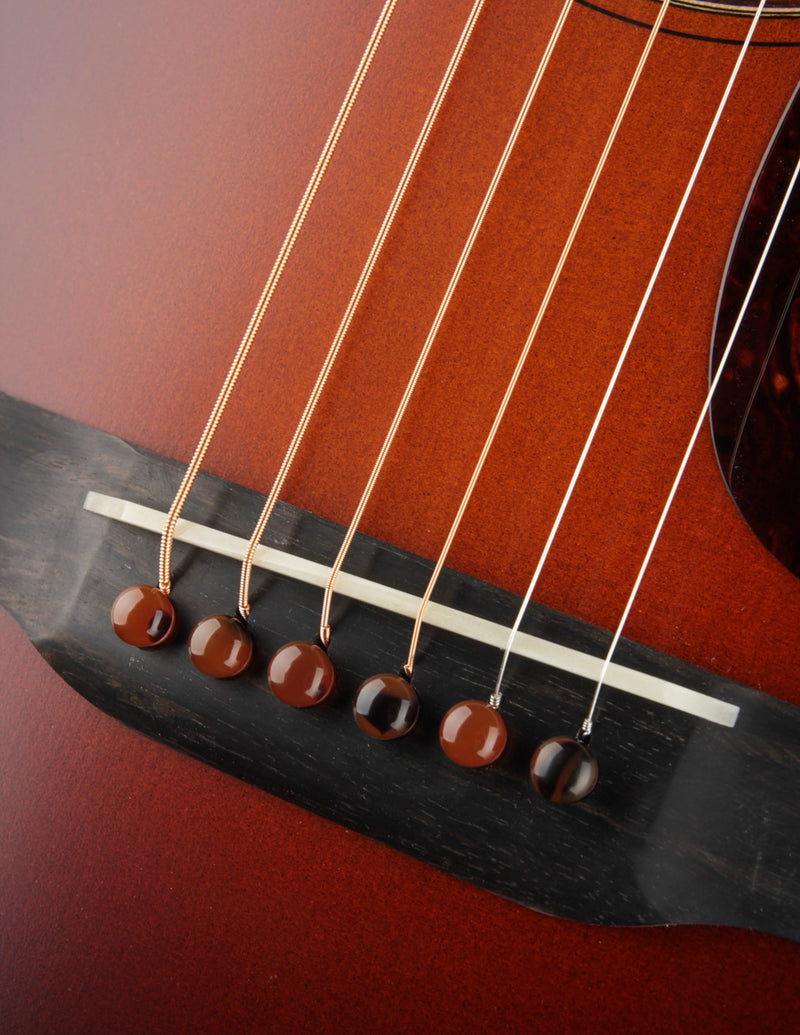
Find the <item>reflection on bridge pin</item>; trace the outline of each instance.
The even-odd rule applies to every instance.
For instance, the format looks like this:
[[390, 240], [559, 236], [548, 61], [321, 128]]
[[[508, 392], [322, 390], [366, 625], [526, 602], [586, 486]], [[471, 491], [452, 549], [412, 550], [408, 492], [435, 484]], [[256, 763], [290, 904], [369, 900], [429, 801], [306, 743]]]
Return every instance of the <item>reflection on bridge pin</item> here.
[[474, 768], [486, 766], [498, 760], [505, 749], [508, 737], [505, 723], [497, 708], [490, 703], [476, 700], [466, 700], [454, 705], [445, 715], [440, 726], [439, 739], [444, 753], [453, 761], [461, 766]]
[[578, 738], [559, 736], [544, 741], [533, 755], [530, 766], [531, 779], [535, 787], [546, 800], [560, 803], [574, 803], [586, 797], [596, 786], [599, 774], [597, 759], [587, 742]]
[[327, 652], [319, 645], [303, 641], [294, 641], [280, 648], [273, 656], [268, 666], [267, 677], [270, 688], [275, 696], [284, 703], [299, 708], [314, 706], [323, 703], [335, 689], [335, 672]]
[[419, 717], [420, 707], [419, 699], [409, 680], [400, 675], [382, 674], [367, 679], [357, 691], [353, 704], [354, 718], [360, 729], [374, 739], [387, 740], [397, 739], [406, 735], [414, 728]]
[[242, 619], [237, 616], [215, 614], [202, 619], [194, 628], [189, 638], [188, 647], [190, 659], [195, 667], [204, 674], [219, 679], [235, 677], [243, 673], [251, 663], [254, 652], [253, 640]]
[[156, 648], [167, 645], [175, 636], [177, 629], [177, 618], [175, 609], [167, 593], [155, 586], [143, 585], [133, 585], [122, 591], [117, 597], [111, 607], [111, 622], [116, 635], [127, 644], [140, 648]]

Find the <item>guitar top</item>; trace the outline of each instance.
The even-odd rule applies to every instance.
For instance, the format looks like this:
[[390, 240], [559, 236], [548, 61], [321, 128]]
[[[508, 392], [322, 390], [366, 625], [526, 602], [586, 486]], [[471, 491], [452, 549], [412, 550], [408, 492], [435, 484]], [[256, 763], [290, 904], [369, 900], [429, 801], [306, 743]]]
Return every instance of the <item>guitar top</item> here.
[[[6, 615], [2, 661], [2, 997], [5, 1030], [472, 1030], [565, 1027], [588, 1012], [599, 1030], [791, 1030], [798, 945], [771, 935], [729, 928], [600, 929], [527, 911], [135, 734], [88, 704], [49, 669]], [[107, 10], [80, 3], [67, 12], [15, 1], [8, 5], [3, 113], [3, 391], [183, 463], [188, 461], [381, 7], [377, 4], [254, 5], [234, 10], [215, 1]], [[747, 32], [753, 4], [691, 4], [669, 9], [446, 564], [513, 595], [524, 593]], [[660, 5], [647, 0], [574, 3], [360, 527], [369, 536], [432, 562], [438, 555]], [[718, 297], [747, 197], [800, 78], [800, 20], [793, 4], [773, 3], [757, 28], [537, 588], [535, 603], [608, 631], [616, 627], [706, 392]], [[349, 522], [562, 6], [559, 2], [486, 3], [282, 493], [284, 502], [343, 526]], [[399, 1], [207, 456], [206, 471], [261, 494], [268, 492], [471, 5]], [[733, 683], [800, 707], [797, 673], [800, 581], [750, 530], [726, 487], [708, 426], [698, 441], [624, 632], [627, 638]], [[98, 599], [157, 577], [158, 539], [142, 536], [142, 553], [92, 577]], [[26, 565], [26, 574], [59, 589], [49, 609], [68, 614], [58, 527]], [[213, 516], [218, 529], [246, 539], [258, 516], [257, 496], [222, 497]], [[178, 484], [134, 476], [138, 503], [166, 511]], [[536, 719], [538, 687], [518, 660], [512, 677], [519, 707]], [[576, 692], [556, 733], [573, 734], [593, 689]], [[235, 607], [238, 571], [220, 579], [219, 611]], [[475, 674], [476, 696], [489, 696], [497, 669], [491, 660]], [[203, 565], [191, 551], [180, 559], [184, 587]], [[763, 803], [765, 825], [783, 803], [781, 786]], [[435, 656], [436, 632], [422, 637], [419, 666]], [[129, 666], [146, 683], [148, 655], [136, 654]], [[422, 562], [408, 589], [420, 595], [429, 569]], [[624, 710], [614, 701], [613, 730], [625, 740]], [[741, 838], [752, 837], [753, 819], [742, 806]], [[187, 665], [183, 638], [174, 650], [175, 670]], [[789, 887], [800, 863], [785, 853]], [[338, 744], [322, 739], [334, 767]], [[268, 587], [253, 608], [269, 608]]]

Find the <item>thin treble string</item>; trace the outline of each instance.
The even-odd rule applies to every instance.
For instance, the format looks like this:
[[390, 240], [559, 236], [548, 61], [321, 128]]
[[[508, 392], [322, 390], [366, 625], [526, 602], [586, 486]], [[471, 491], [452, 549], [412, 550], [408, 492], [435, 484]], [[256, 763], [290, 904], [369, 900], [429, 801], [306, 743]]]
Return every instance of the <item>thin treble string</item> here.
[[395, 436], [464, 269], [519, 134], [574, 0], [567, 0], [564, 4], [517, 119], [490, 184], [410, 378], [352, 520], [348, 528], [326, 585], [320, 622], [319, 638], [325, 648], [329, 645], [331, 633], [329, 618], [334, 586], [339, 573]]
[[344, 126], [396, 5], [397, 0], [386, 0], [316, 165], [246, 330], [222, 385], [218, 396], [168, 514], [162, 534], [159, 555], [159, 588], [168, 595], [171, 590], [171, 556], [176, 524], [229, 399], [284, 268], [323, 178]]
[[733, 491], [733, 472], [735, 463], [741, 444], [744, 432], [759, 389], [766, 374], [767, 368], [793, 304], [794, 297], [800, 283], [800, 270], [799, 268], [791, 287], [785, 304], [758, 374], [756, 378], [741, 420], [729, 462], [727, 478], [729, 485]]
[[585, 741], [590, 738], [599, 698], [611, 661], [657, 543], [708, 411], [714, 394], [722, 376], [736, 337], [786, 208], [800, 171], [800, 157], [796, 164], [779, 211], [775, 219], [725, 349], [722, 355], [670, 491], [619, 623], [603, 663], [591, 705], [581, 728], [581, 736]]
[[447, 556], [499, 428], [519, 378], [575, 240], [620, 127], [671, 1], [665, 0], [650, 31], [644, 48], [603, 149], [537, 313], [477, 462], [422, 599], [416, 617], [404, 670], [406, 676], [411, 679], [425, 610], [439, 577]]
[[502, 701], [501, 688], [514, 641], [556, 536], [613, 391], [633, 341], [691, 194], [727, 103], [766, 1], [762, 0], [753, 19], [689, 180], [641, 301], [633, 322], [599, 407], [540, 557], [508, 637], [495, 686], [489, 701], [498, 708]]
[[476, 0], [462, 32], [416, 142], [369, 254], [293, 436], [258, 521], [251, 536], [241, 570], [238, 609], [241, 616], [246, 619], [250, 612], [250, 585], [254, 556], [319, 399], [336, 360], [342, 343], [347, 333], [405, 194], [465, 50], [485, 0]]

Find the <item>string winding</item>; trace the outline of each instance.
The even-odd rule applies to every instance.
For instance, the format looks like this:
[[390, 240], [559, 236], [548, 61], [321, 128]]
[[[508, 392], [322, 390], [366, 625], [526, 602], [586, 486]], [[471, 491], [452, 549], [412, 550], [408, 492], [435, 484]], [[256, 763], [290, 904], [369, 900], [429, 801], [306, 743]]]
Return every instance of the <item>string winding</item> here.
[[159, 589], [167, 595], [171, 592], [171, 557], [176, 524], [202, 464], [205, 456], [271, 300], [340, 137], [396, 5], [397, 0], [386, 0], [301, 200], [232, 362], [167, 516], [161, 538], [159, 554]]
[[254, 557], [274, 507], [332, 369], [393, 223], [465, 50], [485, 0], [476, 0], [446, 70], [369, 254], [295, 431], [260, 516], [251, 536], [241, 570], [238, 606], [239, 614], [246, 620], [250, 612], [249, 595]]
[[329, 646], [331, 634], [329, 619], [333, 593], [336, 581], [391, 446], [458, 284], [519, 135], [574, 0], [566, 0], [544, 52], [534, 77], [462, 251], [456, 266], [390, 426], [332, 568], [325, 591], [320, 621], [319, 638], [324, 648]]
[[508, 637], [491, 701], [498, 708], [502, 700], [502, 685], [513, 644], [557, 534], [601, 422], [663, 265], [730, 96], [766, 1], [761, 0], [758, 10], [751, 23], [703, 144], [635, 316], [629, 332], [607, 386], [567, 488]]
[[583, 198], [520, 355], [474, 469], [427, 586], [414, 624], [404, 671], [408, 679], [412, 677], [415, 658], [425, 610], [442, 570], [447, 556], [510, 401], [569, 255], [633, 95], [670, 4], [670, 0], [665, 0], [650, 32], [603, 149]]

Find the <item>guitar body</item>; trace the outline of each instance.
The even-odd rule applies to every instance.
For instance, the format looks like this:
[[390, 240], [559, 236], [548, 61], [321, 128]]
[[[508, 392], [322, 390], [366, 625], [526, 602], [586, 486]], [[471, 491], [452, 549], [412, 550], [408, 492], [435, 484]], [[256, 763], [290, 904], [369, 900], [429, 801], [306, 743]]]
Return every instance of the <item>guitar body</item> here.
[[[0, 683], [0, 954], [0, 1016], [11, 1031], [386, 1031], [557, 1030], [586, 1020], [599, 1030], [791, 1030], [798, 945], [756, 932], [709, 928], [599, 929], [528, 912], [140, 737], [91, 707], [48, 669], [10, 617], [4, 615]], [[154, 8], [49, 10], [37, 1], [7, 7], [10, 101], [5, 101], [2, 390], [179, 460], [189, 458], [378, 12], [379, 3], [256, 4], [243, 9], [169, 1]], [[675, 8], [653, 52], [447, 564], [516, 593], [524, 591], [724, 87], [748, 24], [744, 18]], [[656, 5], [645, 0], [611, 0], [603, 5], [576, 4], [364, 520], [363, 531], [420, 555], [436, 558], [640, 52]], [[800, 76], [800, 20], [766, 19], [745, 62], [538, 589], [539, 602], [610, 630], [619, 618], [705, 393], [717, 295], [747, 192]], [[557, 16], [559, 3], [488, 3], [283, 494], [295, 506], [347, 525]], [[267, 492], [470, 6], [401, 0], [206, 461], [210, 472]], [[800, 582], [755, 539], [727, 493], [708, 432], [701, 437], [625, 632], [635, 640], [799, 706]], [[108, 571], [108, 593], [156, 577], [156, 546], [135, 571]], [[219, 527], [247, 536], [256, 515], [221, 515]], [[235, 573], [221, 611], [235, 604]], [[58, 565], [57, 541], [41, 564]]]

